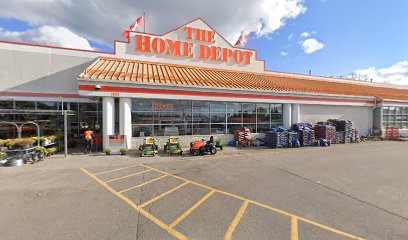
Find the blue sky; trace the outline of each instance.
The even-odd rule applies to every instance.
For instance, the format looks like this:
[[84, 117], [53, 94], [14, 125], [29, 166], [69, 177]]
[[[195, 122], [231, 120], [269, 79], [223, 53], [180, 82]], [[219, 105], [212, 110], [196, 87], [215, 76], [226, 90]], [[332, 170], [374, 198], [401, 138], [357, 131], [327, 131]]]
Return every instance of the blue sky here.
[[[113, 5], [109, 0], [100, 0], [97, 5], [86, 2], [79, 2], [68, 0], [36, 0], [23, 3], [16, 1], [0, 4], [0, 40], [31, 42], [42, 44], [112, 51], [113, 47], [113, 39], [121, 39], [120, 33], [131, 21], [126, 19], [134, 19], [146, 11], [148, 15], [147, 27], [156, 31], [152, 33], [162, 33], [200, 16], [212, 25], [218, 32], [231, 39], [243, 29], [252, 32], [245, 47], [257, 50], [259, 59], [266, 60], [267, 69], [276, 71], [306, 74], [311, 70], [313, 75], [330, 76], [338, 76], [350, 73], [358, 73], [380, 82], [388, 82], [408, 85], [408, 16], [408, 1], [404, 0], [375, 1], [361, 0], [255, 0], [250, 8], [244, 0], [228, 1], [209, 0], [205, 1], [195, 0], [197, 4], [187, 5], [182, 1], [164, 6], [162, 1], [129, 1], [136, 9], [129, 9], [129, 3], [119, 2]], [[321, 47], [307, 51], [301, 46], [307, 42]], [[265, 23], [267, 30], [260, 35], [259, 22]], [[238, 7], [236, 11], [226, 12], [232, 2]], [[210, 8], [211, 1], [215, 1], [220, 10]], [[168, 16], [172, 21], [164, 20], [163, 14], [164, 8]], [[99, 9], [108, 9], [105, 16]], [[279, 24], [272, 24], [279, 19]], [[264, 9], [266, 5], [272, 9]], [[193, 11], [195, 7], [201, 11]], [[303, 33], [309, 33], [302, 37]], [[64, 37], [55, 36], [59, 34]]]
[[[364, 69], [372, 66], [381, 67], [388, 67], [397, 62], [408, 59], [408, 1], [395, 1], [339, 0], [335, 1], [331, 0], [323, 1], [311, 0], [306, 2], [307, 12], [294, 20], [288, 21], [285, 26], [272, 35], [272, 39], [261, 38], [249, 40], [247, 47], [258, 50], [259, 58], [267, 60], [268, 69], [287, 72], [306, 73], [311, 69], [314, 75], [337, 76], [350, 73], [357, 69]], [[326, 45], [323, 49], [311, 54], [305, 54], [299, 46], [300, 34], [304, 32], [313, 32], [317, 32], [311, 36]], [[280, 56], [281, 51], [287, 52], [288, 56]], [[288, 39], [289, 34], [294, 34], [292, 40]]]

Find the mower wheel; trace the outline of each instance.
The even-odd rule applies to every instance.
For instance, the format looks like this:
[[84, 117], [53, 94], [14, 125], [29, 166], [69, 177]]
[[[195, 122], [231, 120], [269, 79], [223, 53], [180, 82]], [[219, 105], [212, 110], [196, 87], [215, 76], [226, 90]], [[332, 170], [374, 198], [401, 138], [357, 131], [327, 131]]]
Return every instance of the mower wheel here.
[[182, 155], [183, 151], [181, 151], [180, 150], [179, 155]]
[[223, 146], [220, 146], [220, 150], [223, 150]]
[[192, 152], [193, 156], [198, 156], [199, 155], [199, 151], [197, 150], [193, 150]]
[[216, 148], [212, 148], [210, 152], [213, 156], [214, 155], [217, 153], [217, 149]]

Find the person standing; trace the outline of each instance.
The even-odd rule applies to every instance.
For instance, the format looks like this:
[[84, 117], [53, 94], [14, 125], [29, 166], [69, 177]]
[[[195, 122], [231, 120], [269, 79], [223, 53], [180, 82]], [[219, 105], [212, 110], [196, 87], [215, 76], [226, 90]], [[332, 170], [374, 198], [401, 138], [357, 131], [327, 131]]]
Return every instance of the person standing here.
[[92, 150], [94, 136], [93, 132], [90, 128], [86, 128], [88, 129], [84, 132], [85, 154], [90, 154], [91, 152], [91, 148]]

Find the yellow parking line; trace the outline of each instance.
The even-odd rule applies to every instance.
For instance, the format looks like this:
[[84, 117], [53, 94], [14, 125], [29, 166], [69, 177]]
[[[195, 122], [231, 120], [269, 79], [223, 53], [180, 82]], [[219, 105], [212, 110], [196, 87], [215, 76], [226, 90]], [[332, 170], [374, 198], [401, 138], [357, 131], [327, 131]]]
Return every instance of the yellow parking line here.
[[190, 183], [186, 182], [185, 182], [180, 185], [160, 195], [140, 205], [141, 209], [142, 208], [152, 203], [169, 194], [179, 189], [188, 184]]
[[125, 202], [129, 205], [134, 209], [159, 226], [160, 227], [176, 238], [182, 240], [186, 240], [187, 238], [183, 234], [172, 228], [152, 215], [150, 213], [139, 207], [133, 202], [130, 199], [116, 191], [97, 177], [89, 172], [85, 169], [81, 168], [81, 172], [82, 171], [96, 181]]
[[[349, 238], [359, 240], [363, 240], [363, 238], [358, 237], [336, 229], [318, 223], [298, 216], [284, 211], [279, 209], [274, 208], [268, 205], [244, 198], [237, 195], [219, 190], [199, 183], [194, 182], [178, 176], [156, 169], [146, 165], [142, 165], [153, 170], [160, 173], [167, 174], [173, 177], [190, 183], [197, 186], [211, 190], [213, 190], [209, 193], [213, 192], [217, 192], [234, 198], [244, 201], [248, 201], [250, 203], [269, 210], [276, 212], [289, 217], [295, 217], [299, 220], [313, 225], [324, 229]], [[169, 225], [172, 226], [172, 224]]]
[[217, 191], [213, 190], [208, 193], [200, 200], [196, 203], [189, 209], [180, 216], [169, 225], [172, 229], [173, 228], [177, 225], [183, 220], [190, 214], [199, 206], [212, 195]]
[[126, 169], [135, 167], [140, 166], [141, 166], [140, 164], [136, 164], [136, 165], [129, 166], [121, 168], [110, 170], [106, 171], [93, 174], [94, 175], [96, 176], [102, 174], [106, 173], [113, 172]]
[[146, 173], [150, 171], [152, 171], [152, 169], [148, 169], [148, 170], [143, 171], [131, 174], [121, 177], [113, 179], [106, 181], [104, 182], [108, 183], [119, 180], [127, 178], [133, 176], [135, 176]]
[[244, 201], [236, 215], [234, 219], [231, 223], [226, 233], [224, 238], [225, 240], [229, 240], [232, 239], [232, 236], [243, 215], [244, 214], [246, 209], [248, 205], [248, 201]]
[[296, 217], [292, 217], [291, 220], [291, 240], [298, 240], [298, 222]]
[[126, 192], [133, 189], [138, 188], [153, 182], [157, 181], [166, 177], [170, 175], [166, 174], [164, 175], [163, 175], [159, 177], [148, 181], [133, 187], [128, 188], [120, 191], [118, 192], [121, 193]]

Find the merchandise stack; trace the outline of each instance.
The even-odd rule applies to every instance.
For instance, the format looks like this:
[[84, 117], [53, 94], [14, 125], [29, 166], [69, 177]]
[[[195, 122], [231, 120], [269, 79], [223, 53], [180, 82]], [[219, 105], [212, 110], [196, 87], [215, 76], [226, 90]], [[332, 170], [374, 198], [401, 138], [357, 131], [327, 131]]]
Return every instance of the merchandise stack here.
[[314, 146], [315, 136], [315, 132], [311, 124], [307, 123], [297, 123], [292, 126], [292, 130], [298, 132], [301, 146]]
[[345, 143], [356, 142], [355, 137], [356, 139], [355, 135], [356, 129], [353, 123], [349, 120], [333, 119], [329, 119], [328, 122], [329, 122], [336, 127], [336, 131], [339, 132], [343, 132], [344, 134], [344, 141], [340, 141], [343, 143]]
[[359, 130], [357, 128], [353, 127], [352, 130], [351, 143], [359, 143], [360, 141], [360, 137]]
[[335, 143], [336, 141], [336, 129], [334, 126], [330, 125], [328, 125], [318, 124], [314, 126], [315, 136], [316, 139], [323, 138], [321, 139], [325, 139], [331, 142], [331, 143]]
[[336, 131], [335, 137], [336, 135], [336, 141], [334, 143], [338, 144], [343, 143], [345, 143], [345, 136], [344, 131]]
[[238, 144], [237, 146], [251, 146], [253, 142], [253, 140], [251, 136], [249, 128], [243, 127], [244, 128], [239, 128], [235, 130], [234, 134], [235, 140]]
[[300, 147], [299, 134], [299, 133], [294, 131], [290, 131], [287, 133], [288, 143], [288, 147], [291, 148], [295, 148]]
[[288, 145], [288, 137], [286, 129], [282, 128], [277, 128], [279, 129], [273, 129], [265, 134], [265, 145], [274, 148], [286, 148]]

